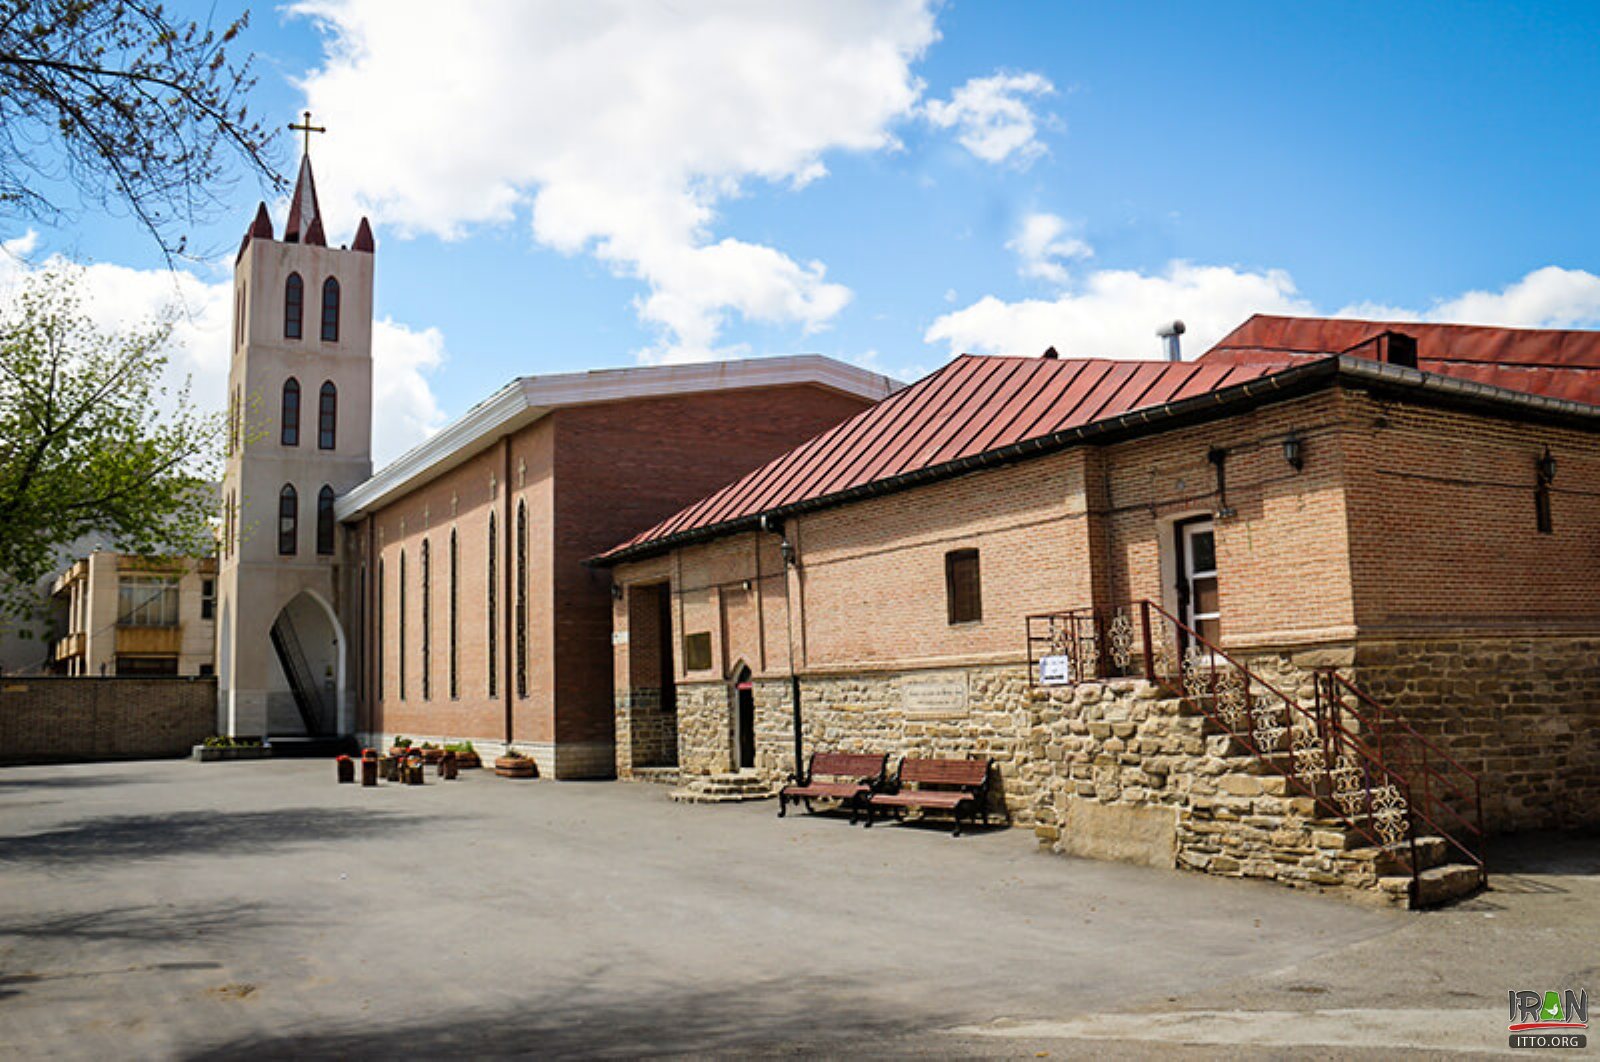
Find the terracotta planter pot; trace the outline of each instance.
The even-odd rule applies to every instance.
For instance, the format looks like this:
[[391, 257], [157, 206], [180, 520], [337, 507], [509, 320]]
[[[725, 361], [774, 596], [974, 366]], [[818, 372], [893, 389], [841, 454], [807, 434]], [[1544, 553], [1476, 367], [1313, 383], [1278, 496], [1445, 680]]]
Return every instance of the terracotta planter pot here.
[[347, 756], [341, 756], [336, 759], [336, 776], [339, 784], [350, 784], [355, 782], [355, 762]]
[[455, 754], [458, 769], [474, 769], [482, 767], [482, 761], [478, 754], [475, 752], [458, 752]]
[[373, 787], [377, 785], [378, 777], [379, 761], [372, 758], [364, 758], [361, 762], [361, 786], [366, 787]]
[[411, 760], [403, 767], [401, 772], [404, 783], [408, 785], [419, 786], [424, 784], [424, 773], [422, 763], [416, 760]]
[[420, 750], [424, 763], [429, 764], [435, 764], [441, 761], [446, 751], [441, 748], [424, 748]]
[[389, 756], [399, 760], [404, 760], [411, 751], [410, 747], [394, 746], [389, 749]]
[[456, 754], [447, 750], [437, 763], [437, 772], [440, 779], [451, 780], [456, 779], [458, 768]]
[[533, 778], [536, 774], [536, 764], [532, 759], [499, 757], [494, 761], [494, 769], [497, 776], [512, 778]]

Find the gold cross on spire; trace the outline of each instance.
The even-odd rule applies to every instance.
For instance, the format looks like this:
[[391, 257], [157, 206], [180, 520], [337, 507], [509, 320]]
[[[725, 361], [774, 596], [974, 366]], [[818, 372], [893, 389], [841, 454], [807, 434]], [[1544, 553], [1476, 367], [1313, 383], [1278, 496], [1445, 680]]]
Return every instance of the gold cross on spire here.
[[327, 133], [326, 127], [310, 125], [311, 112], [308, 110], [303, 112], [302, 124], [289, 123], [288, 128], [293, 131], [301, 131], [304, 135], [304, 153], [309, 156], [310, 133]]

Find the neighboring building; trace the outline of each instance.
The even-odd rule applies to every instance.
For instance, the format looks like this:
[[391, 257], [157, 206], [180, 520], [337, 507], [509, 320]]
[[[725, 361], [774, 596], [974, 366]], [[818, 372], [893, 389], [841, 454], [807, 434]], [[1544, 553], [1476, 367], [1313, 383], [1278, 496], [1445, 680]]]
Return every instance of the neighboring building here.
[[277, 240], [263, 205], [245, 238], [236, 272], [236, 323], [220, 575], [219, 727], [228, 734], [359, 735], [373, 743], [398, 734], [523, 747], [552, 777], [608, 777], [614, 772], [609, 581], [582, 563], [603, 548], [886, 396], [898, 385], [884, 377], [825, 357], [805, 356], [519, 378], [374, 476], [370, 467], [372, 234], [364, 219], [350, 250], [326, 248], [309, 161], [304, 161], [283, 240]]
[[64, 635], [54, 644], [53, 671], [70, 676], [208, 676], [214, 673], [217, 568], [214, 559], [145, 557], [98, 550], [72, 564], [53, 584], [52, 593], [64, 616]]
[[[1388, 856], [1356, 858], [1346, 848], [1448, 832], [1455, 861], [1481, 857], [1472, 792], [1478, 777], [1489, 831], [1600, 823], [1600, 413], [1600, 334], [1255, 317], [1194, 363], [967, 356], [633, 537], [598, 559], [620, 589], [613, 610], [619, 773], [672, 764], [689, 774], [753, 768], [775, 778], [795, 767], [791, 675], [798, 676], [803, 747], [992, 756], [1009, 814], [1063, 850], [1314, 884], [1371, 886]], [[1049, 655], [1062, 687], [1046, 687], [1030, 666]], [[1258, 753], [1307, 784], [1265, 777]], [[1366, 689], [1372, 703], [1329, 685], [1338, 675]], [[1456, 883], [1476, 874], [1448, 866], [1429, 873]]]

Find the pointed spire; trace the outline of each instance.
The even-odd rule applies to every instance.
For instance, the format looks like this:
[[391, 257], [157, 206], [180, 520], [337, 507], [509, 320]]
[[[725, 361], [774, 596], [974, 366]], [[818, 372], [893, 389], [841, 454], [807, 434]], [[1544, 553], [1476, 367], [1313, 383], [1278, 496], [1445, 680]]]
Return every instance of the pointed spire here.
[[368, 220], [364, 215], [360, 221], [352, 246], [353, 250], [372, 254], [375, 250], [375, 240]]
[[312, 246], [326, 246], [326, 240], [320, 215], [313, 218], [305, 232], [303, 243]]
[[[320, 234], [320, 211], [309, 156], [304, 154], [293, 194], [284, 237], [285, 242], [312, 242], [306, 238], [314, 223], [318, 223], [317, 230]], [[318, 239], [317, 244], [325, 246], [325, 240]]]
[[265, 202], [260, 202], [255, 217], [243, 236], [239, 250], [236, 256], [236, 263], [241, 259], [250, 242], [254, 238], [262, 238], [270, 241], [273, 237], [272, 225]]

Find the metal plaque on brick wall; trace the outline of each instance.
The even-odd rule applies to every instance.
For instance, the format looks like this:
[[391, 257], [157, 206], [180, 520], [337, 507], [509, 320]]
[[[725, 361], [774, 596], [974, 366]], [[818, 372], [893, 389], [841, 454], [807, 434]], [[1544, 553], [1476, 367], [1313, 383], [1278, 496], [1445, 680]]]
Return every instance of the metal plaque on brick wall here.
[[968, 713], [968, 685], [966, 672], [935, 672], [902, 676], [900, 680], [902, 707], [905, 717], [915, 719], [942, 718], [960, 718]]

